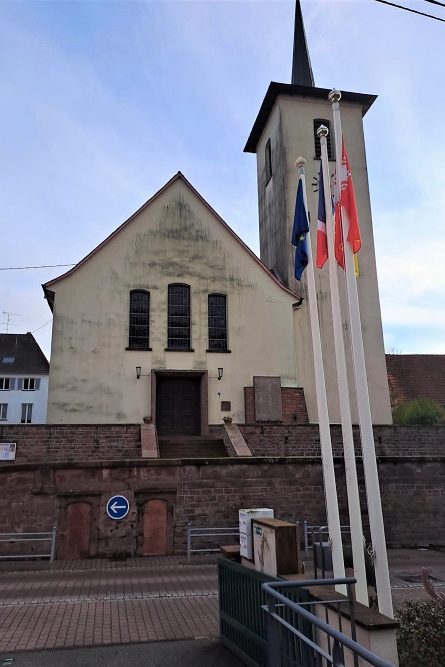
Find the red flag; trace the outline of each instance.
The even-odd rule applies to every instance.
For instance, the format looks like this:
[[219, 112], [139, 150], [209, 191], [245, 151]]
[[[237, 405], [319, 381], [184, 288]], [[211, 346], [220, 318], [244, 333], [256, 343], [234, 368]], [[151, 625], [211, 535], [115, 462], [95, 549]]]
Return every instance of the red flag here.
[[343, 234], [341, 218], [341, 205], [339, 201], [335, 201], [335, 210], [334, 233], [334, 250], [336, 259], [338, 264], [345, 270], [344, 246], [343, 241]]
[[348, 231], [347, 236], [347, 240], [351, 245], [354, 254], [360, 250], [361, 246], [361, 239], [353, 183], [349, 163], [345, 149], [343, 137], [342, 140], [342, 163], [340, 171], [340, 191], [339, 202], [337, 197], [335, 215], [335, 229], [334, 234], [335, 254], [338, 264], [344, 269], [345, 267], [343, 238], [342, 234], [341, 217], [343, 215]]

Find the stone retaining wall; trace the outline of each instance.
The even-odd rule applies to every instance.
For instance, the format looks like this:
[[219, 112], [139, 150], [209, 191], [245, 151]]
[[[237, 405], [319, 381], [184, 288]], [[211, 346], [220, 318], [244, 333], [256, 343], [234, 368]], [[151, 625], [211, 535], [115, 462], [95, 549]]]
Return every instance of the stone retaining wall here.
[[[239, 508], [260, 506], [273, 508], [277, 517], [288, 520], [306, 520], [313, 525], [323, 525], [326, 521], [321, 459], [315, 458], [270, 458], [226, 459], [176, 462], [154, 461], [129, 461], [84, 463], [13, 464], [0, 470], [0, 496], [4, 510], [0, 517], [0, 532], [50, 530], [53, 524], [59, 526], [57, 556], [63, 558], [67, 508], [72, 503], [85, 503], [91, 506], [90, 556], [142, 555], [145, 506], [152, 499], [162, 499], [168, 504], [171, 551], [183, 554], [186, 543], [186, 525], [189, 520], [196, 526], [237, 526]], [[389, 457], [379, 459], [379, 475], [388, 546], [420, 546], [445, 543], [445, 457]], [[114, 494], [124, 494], [130, 502], [131, 511], [123, 521], [114, 521], [107, 516], [105, 509], [108, 499]], [[348, 523], [343, 461], [336, 458], [336, 472], [342, 523]], [[365, 495], [362, 471], [359, 466], [362, 499]], [[366, 516], [363, 522], [367, 531]]]

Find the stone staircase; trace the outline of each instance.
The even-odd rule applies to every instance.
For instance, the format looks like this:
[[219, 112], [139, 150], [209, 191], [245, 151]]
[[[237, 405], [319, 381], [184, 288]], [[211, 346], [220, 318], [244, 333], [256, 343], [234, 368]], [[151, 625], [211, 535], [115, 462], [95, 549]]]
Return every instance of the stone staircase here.
[[209, 436], [187, 436], [165, 437], [158, 437], [159, 458], [164, 459], [208, 458], [220, 458], [227, 457], [228, 454], [222, 438]]

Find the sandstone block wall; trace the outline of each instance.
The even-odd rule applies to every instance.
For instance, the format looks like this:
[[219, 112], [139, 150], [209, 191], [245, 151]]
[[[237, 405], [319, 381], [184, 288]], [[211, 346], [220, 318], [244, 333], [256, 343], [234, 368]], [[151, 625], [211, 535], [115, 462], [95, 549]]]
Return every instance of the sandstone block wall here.
[[[145, 506], [151, 499], [162, 499], [167, 503], [171, 524], [171, 552], [184, 553], [186, 546], [186, 527], [188, 520], [198, 526], [237, 526], [239, 508], [260, 506], [273, 508], [277, 517], [288, 520], [306, 520], [312, 525], [325, 525], [326, 518], [321, 459], [313, 459], [283, 458], [220, 459], [180, 464], [176, 462], [142, 461], [91, 463], [55, 463], [14, 465], [0, 471], [0, 497], [5, 511], [0, 516], [0, 532], [50, 530], [54, 523], [59, 528], [57, 555], [63, 558], [67, 508], [71, 503], [82, 502], [91, 504], [90, 556], [142, 555]], [[379, 475], [388, 546], [445, 545], [445, 457], [390, 457], [379, 459]], [[125, 519], [116, 523], [106, 515], [105, 508], [110, 496], [123, 493], [130, 501], [131, 511]], [[342, 459], [336, 459], [336, 473], [342, 524], [348, 524], [345, 477]], [[358, 466], [362, 500], [365, 496], [362, 469]], [[369, 531], [364, 508], [364, 531]]]

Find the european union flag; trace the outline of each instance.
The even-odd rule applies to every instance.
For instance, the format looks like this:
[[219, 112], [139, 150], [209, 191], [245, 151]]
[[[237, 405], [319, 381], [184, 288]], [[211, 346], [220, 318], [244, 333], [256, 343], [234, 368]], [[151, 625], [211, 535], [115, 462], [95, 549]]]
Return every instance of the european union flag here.
[[303, 272], [308, 263], [307, 244], [306, 235], [309, 230], [308, 218], [304, 201], [302, 180], [300, 178], [297, 191], [292, 236], [292, 244], [296, 247], [295, 254], [295, 275], [296, 279], [300, 280]]

